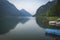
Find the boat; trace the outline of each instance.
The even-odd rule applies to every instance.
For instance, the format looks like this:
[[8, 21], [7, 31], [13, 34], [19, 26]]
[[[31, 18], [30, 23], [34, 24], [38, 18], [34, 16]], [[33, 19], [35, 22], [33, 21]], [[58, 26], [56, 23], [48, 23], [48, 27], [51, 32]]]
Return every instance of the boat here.
[[45, 28], [45, 33], [52, 34], [60, 36], [60, 29], [51, 29], [47, 28], [46, 30]]

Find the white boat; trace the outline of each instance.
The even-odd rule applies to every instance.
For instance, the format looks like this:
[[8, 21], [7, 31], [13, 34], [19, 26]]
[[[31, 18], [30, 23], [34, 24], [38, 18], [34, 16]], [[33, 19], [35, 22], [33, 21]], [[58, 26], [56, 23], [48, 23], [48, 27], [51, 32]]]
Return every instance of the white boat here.
[[56, 22], [58, 21], [49, 21], [49, 25], [56, 25]]

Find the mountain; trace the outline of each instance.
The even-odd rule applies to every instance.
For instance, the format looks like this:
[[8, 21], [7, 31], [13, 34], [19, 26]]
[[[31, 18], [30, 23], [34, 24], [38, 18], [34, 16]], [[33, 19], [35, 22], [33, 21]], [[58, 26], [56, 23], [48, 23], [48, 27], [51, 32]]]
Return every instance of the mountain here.
[[51, 1], [53, 2], [49, 1], [48, 3], [38, 8], [36, 14], [34, 16], [38, 17], [39, 16], [46, 13], [49, 9], [50, 8], [55, 4], [55, 1]]
[[32, 16], [29, 12], [24, 9], [21, 9], [20, 11], [20, 15], [23, 16]]
[[4, 17], [11, 16], [15, 17], [18, 16], [32, 16], [30, 13], [23, 9], [19, 11], [16, 7], [7, 0], [0, 0], [0, 17]]
[[48, 17], [53, 17], [51, 16], [56, 17], [60, 17], [60, 0], [56, 0], [57, 2], [54, 6], [49, 9], [47, 15], [48, 13]]
[[20, 16], [19, 11], [15, 6], [6, 0], [0, 0], [0, 17], [4, 16], [2, 17], [7, 16]]

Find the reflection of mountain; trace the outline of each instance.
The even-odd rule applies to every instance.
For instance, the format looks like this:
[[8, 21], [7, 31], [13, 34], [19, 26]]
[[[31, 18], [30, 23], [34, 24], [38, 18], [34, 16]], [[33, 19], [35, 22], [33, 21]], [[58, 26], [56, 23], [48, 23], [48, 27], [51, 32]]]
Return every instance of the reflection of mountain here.
[[23, 24], [30, 20], [29, 18], [22, 18], [18, 19], [21, 20], [19, 22]]
[[19, 21], [17, 20], [19, 19], [13, 18], [1, 18], [0, 21], [0, 34], [3, 34], [8, 32], [12, 29], [15, 28], [15, 27]]
[[45, 28], [48, 26], [46, 25], [38, 18], [36, 18], [36, 22], [40, 27]]
[[7, 17], [9, 18], [0, 18], [0, 34], [4, 34], [8, 32], [12, 29], [14, 29], [19, 22], [24, 24], [25, 23], [30, 19], [26, 18], [11, 18]]
[[30, 13], [23, 9], [21, 10], [20, 11], [20, 15], [23, 16], [32, 16]]
[[52, 34], [45, 33], [47, 37], [51, 37], [55, 39], [53, 40], [60, 40], [60, 36], [59, 36]]

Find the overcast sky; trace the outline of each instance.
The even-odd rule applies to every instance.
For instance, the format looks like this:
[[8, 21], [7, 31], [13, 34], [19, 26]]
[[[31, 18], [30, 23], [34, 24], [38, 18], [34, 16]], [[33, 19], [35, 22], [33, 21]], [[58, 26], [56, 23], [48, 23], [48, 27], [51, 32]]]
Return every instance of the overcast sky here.
[[24, 9], [31, 13], [33, 16], [35, 14], [37, 10], [40, 6], [45, 4], [49, 1], [52, 1], [50, 0], [7, 0], [10, 2], [15, 5], [18, 10]]

